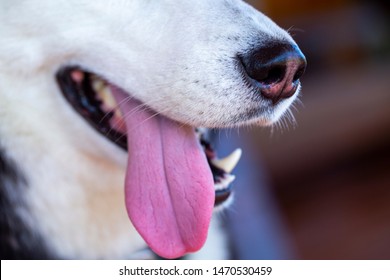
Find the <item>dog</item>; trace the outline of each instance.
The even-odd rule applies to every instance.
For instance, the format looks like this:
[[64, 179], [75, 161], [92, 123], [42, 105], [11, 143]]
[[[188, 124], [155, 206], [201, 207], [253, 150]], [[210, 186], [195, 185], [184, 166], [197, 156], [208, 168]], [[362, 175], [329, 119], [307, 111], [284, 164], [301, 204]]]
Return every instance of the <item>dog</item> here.
[[228, 241], [220, 229], [217, 217], [212, 219], [214, 208], [223, 208], [232, 201], [232, 171], [240, 156], [240, 149], [224, 159], [219, 159], [208, 140], [204, 129], [259, 125], [267, 126], [279, 120], [300, 93], [300, 78], [305, 69], [306, 59], [291, 36], [263, 14], [240, 0], [162, 0], [156, 1], [134, 0], [76, 0], [1, 0], [0, 16], [0, 154], [1, 232], [0, 247], [2, 259], [99, 259], [178, 258], [182, 257], [216, 259], [229, 258]]

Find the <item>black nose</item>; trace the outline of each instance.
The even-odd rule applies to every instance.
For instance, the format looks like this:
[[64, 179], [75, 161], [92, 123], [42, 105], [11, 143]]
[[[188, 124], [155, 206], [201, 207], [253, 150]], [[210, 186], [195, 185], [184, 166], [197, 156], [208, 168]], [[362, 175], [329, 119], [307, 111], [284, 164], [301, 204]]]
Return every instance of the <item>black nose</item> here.
[[275, 104], [281, 99], [291, 97], [296, 91], [299, 84], [299, 80], [305, 71], [306, 65], [306, 61], [305, 57], [298, 47], [295, 45], [287, 43], [272, 43], [274, 44], [269, 44], [241, 57], [242, 63], [248, 75], [251, 79], [254, 87], [258, 88], [263, 96], [271, 100]]

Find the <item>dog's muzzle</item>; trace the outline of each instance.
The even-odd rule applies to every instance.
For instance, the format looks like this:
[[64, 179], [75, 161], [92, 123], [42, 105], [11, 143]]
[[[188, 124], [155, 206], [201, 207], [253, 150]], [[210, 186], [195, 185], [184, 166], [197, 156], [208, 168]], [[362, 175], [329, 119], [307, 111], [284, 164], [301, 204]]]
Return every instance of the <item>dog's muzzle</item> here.
[[[121, 148], [127, 151], [127, 137], [122, 114], [117, 103], [113, 97], [111, 92], [105, 80], [92, 73], [84, 71], [78, 67], [68, 67], [60, 70], [57, 74], [57, 81], [65, 98], [80, 115], [97, 131]], [[199, 141], [203, 148], [213, 176], [215, 187], [215, 207], [222, 206], [231, 197], [232, 191], [232, 186], [235, 176], [230, 173], [237, 164], [241, 156], [241, 149], [238, 149], [228, 156], [222, 159], [219, 159], [211, 144], [204, 129], [197, 129], [197, 133]]]

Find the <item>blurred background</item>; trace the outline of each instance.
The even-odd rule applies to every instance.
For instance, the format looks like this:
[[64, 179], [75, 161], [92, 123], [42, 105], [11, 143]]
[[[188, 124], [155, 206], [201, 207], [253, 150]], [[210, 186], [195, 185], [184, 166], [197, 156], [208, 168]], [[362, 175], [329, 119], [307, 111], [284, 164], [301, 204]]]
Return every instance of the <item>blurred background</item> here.
[[223, 214], [233, 242], [235, 258], [250, 259], [390, 259], [390, 19], [389, 1], [374, 1], [333, 0], [323, 1], [297, 0], [292, 1], [274, 0], [246, 0], [251, 4], [269, 16], [282, 27], [289, 30], [307, 58], [308, 67], [302, 80], [303, 89], [301, 99], [302, 104], [297, 103], [294, 112], [296, 123], [287, 120], [274, 128], [242, 129], [237, 133], [231, 131], [221, 132], [217, 140], [221, 155], [238, 146], [242, 146], [244, 150], [243, 158], [236, 171], [236, 199], [233, 207]]

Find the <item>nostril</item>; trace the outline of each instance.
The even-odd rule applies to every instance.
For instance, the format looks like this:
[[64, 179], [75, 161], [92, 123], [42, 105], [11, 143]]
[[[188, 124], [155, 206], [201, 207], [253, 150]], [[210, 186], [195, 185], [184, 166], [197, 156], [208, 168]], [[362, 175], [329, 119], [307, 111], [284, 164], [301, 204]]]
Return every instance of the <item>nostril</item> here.
[[251, 80], [252, 86], [258, 89], [263, 96], [270, 99], [275, 103], [281, 99], [290, 97], [295, 93], [298, 86], [298, 81], [305, 72], [306, 64], [306, 60], [304, 56], [297, 46], [289, 43], [278, 42], [278, 43], [273, 42], [241, 57], [241, 61], [247, 75]]
[[298, 69], [293, 78], [293, 81], [294, 83], [300, 79], [305, 72], [306, 66], [306, 62], [302, 61], [301, 64]]
[[286, 71], [286, 67], [282, 65], [276, 65], [274, 66], [261, 68], [260, 71], [256, 71], [252, 76], [248, 73], [253, 79], [265, 85], [276, 83], [282, 80], [284, 76]]

